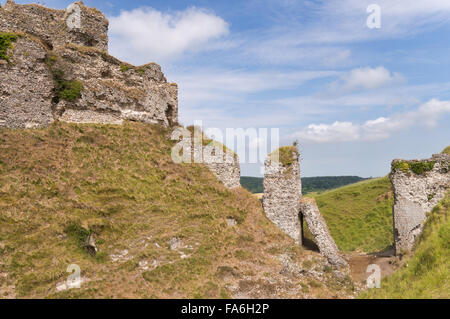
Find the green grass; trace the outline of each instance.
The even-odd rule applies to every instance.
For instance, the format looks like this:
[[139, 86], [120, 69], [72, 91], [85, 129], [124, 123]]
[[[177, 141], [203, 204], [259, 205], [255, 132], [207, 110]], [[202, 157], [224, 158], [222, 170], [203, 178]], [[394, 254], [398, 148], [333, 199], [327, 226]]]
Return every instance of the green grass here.
[[427, 221], [423, 231], [416, 245], [413, 255], [406, 259], [399, 270], [391, 276], [382, 280], [381, 289], [371, 289], [363, 293], [360, 298], [415, 298], [425, 299], [432, 298], [450, 298], [450, 222], [449, 218], [450, 206], [450, 194], [447, 194], [443, 201], [437, 206], [433, 210]]
[[450, 146], [446, 147], [441, 153], [442, 154], [446, 154], [450, 155]]
[[9, 62], [10, 58], [7, 53], [8, 49], [12, 48], [13, 46], [13, 42], [14, 42], [18, 39], [19, 35], [13, 33], [1, 32], [0, 33], [0, 59]]
[[392, 165], [392, 170], [401, 170], [405, 173], [409, 173], [409, 170], [413, 172], [417, 175], [421, 175], [425, 173], [426, 172], [433, 170], [433, 169], [435, 165], [435, 161], [423, 162], [418, 162], [408, 161], [410, 162], [402, 161], [394, 161]]
[[294, 161], [298, 160], [298, 159], [300, 155], [298, 150], [297, 147], [293, 146], [283, 146], [271, 153], [269, 156], [271, 159], [276, 161], [282, 164], [283, 167], [288, 167], [294, 163]]
[[54, 82], [53, 95], [53, 102], [58, 104], [60, 100], [66, 100], [64, 101], [74, 102], [80, 98], [83, 90], [83, 83], [77, 80], [67, 80], [64, 72], [56, 67], [56, 64], [59, 58], [58, 56], [53, 54], [49, 54], [47, 58], [46, 62], [52, 73]]
[[392, 209], [393, 201], [390, 180], [386, 177], [361, 182], [319, 194], [313, 194], [307, 195], [315, 198], [321, 212], [325, 219], [330, 230], [331, 234], [340, 250], [348, 252], [358, 250], [364, 252], [374, 252], [382, 250], [393, 244], [393, 232]]

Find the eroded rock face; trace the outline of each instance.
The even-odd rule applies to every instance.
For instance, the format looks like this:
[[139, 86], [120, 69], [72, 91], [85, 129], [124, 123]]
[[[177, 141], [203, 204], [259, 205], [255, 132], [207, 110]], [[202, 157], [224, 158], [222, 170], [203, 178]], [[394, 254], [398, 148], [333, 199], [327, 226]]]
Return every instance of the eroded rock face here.
[[80, 81], [83, 85], [81, 97], [74, 102], [60, 101], [56, 106], [57, 114], [63, 121], [83, 123], [104, 123], [117, 124], [124, 120], [130, 120], [171, 126], [178, 121], [178, 89], [176, 84], [168, 83], [159, 65], [153, 63], [138, 67], [126, 65], [113, 57], [94, 48], [90, 48], [73, 45], [66, 45], [53, 51], [52, 69], [63, 71], [66, 79]]
[[47, 52], [41, 43], [30, 38], [23, 36], [17, 38], [14, 44], [14, 54], [11, 54], [10, 63], [4, 60], [0, 60], [0, 127], [21, 128], [35, 128], [45, 126], [53, 122], [52, 105], [51, 101], [52, 99], [53, 78], [46, 65], [45, 61]]
[[410, 251], [413, 247], [416, 239], [422, 231], [427, 215], [444, 197], [450, 188], [450, 155], [446, 154], [433, 155], [432, 159], [410, 161], [394, 160], [392, 164], [392, 169], [390, 177], [394, 190], [394, 205], [393, 209], [394, 227], [394, 237], [396, 253], [399, 254]]
[[[129, 120], [171, 126], [178, 122], [178, 86], [173, 83], [168, 83], [159, 65], [152, 63], [137, 67], [122, 62], [106, 53], [108, 42], [107, 34], [108, 22], [101, 12], [95, 9], [85, 7], [80, 1], [70, 7], [76, 11], [48, 9], [40, 5], [18, 5], [9, 0], [5, 7], [0, 8], [0, 32], [7, 32], [6, 36], [12, 35], [16, 38], [7, 51], [9, 59], [0, 59], [1, 80], [0, 87], [0, 126], [12, 128], [31, 128], [45, 126], [56, 120], [79, 123], [121, 124], [123, 120]], [[69, 29], [67, 20], [75, 13], [79, 20], [79, 27]]]
[[[108, 28], [109, 22], [101, 12], [96, 9], [86, 7], [81, 1], [74, 4], [80, 8], [72, 11], [50, 9], [38, 4], [28, 4], [22, 5], [14, 3], [14, 1], [8, 0], [4, 8], [0, 8], [0, 30], [12, 32], [20, 32], [32, 35], [37, 37], [51, 49], [68, 43], [97, 48], [104, 51], [108, 51]], [[73, 22], [74, 28], [67, 21], [77, 15], [79, 16], [79, 28], [75, 26], [78, 24]]]
[[338, 248], [330, 234], [329, 230], [326, 223], [317, 206], [314, 199], [310, 198], [303, 198], [300, 203], [300, 210], [304, 217], [310, 231], [316, 240], [318, 246], [321, 254], [328, 259], [329, 263], [337, 267], [343, 267], [347, 266], [347, 262], [344, 260], [339, 252]]
[[263, 185], [264, 189], [263, 202], [264, 211], [267, 217], [279, 228], [288, 235], [295, 240], [296, 244], [302, 245], [302, 236], [299, 217], [299, 207], [302, 196], [301, 189], [300, 168], [298, 158], [293, 155], [292, 161], [289, 165], [285, 166], [279, 161], [274, 161], [269, 154], [265, 162], [265, 172]]

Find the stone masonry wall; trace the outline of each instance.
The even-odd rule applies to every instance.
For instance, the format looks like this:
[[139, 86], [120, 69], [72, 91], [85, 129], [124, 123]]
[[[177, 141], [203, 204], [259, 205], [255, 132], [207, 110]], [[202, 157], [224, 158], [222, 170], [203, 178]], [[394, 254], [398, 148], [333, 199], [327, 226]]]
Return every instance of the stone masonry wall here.
[[67, 18], [74, 13], [63, 10], [58, 10], [47, 8], [38, 4], [24, 4], [26, 5], [15, 4], [14, 1], [8, 0], [4, 7], [0, 9], [0, 30], [12, 32], [20, 32], [32, 35], [40, 39], [49, 49], [69, 43], [98, 48], [104, 51], [108, 51], [108, 28], [109, 22], [99, 10], [86, 7], [81, 1], [75, 3], [80, 9], [80, 28], [75, 28], [71, 30], [67, 24]]
[[168, 83], [159, 65], [152, 63], [137, 67], [120, 61], [107, 53], [107, 21], [98, 10], [85, 7], [81, 2], [75, 3], [82, 8], [81, 29], [64, 30], [66, 11], [49, 9], [39, 5], [18, 5], [9, 0], [5, 7], [0, 9], [0, 32], [7, 32], [17, 37], [7, 51], [9, 60], [0, 59], [0, 127], [19, 128], [31, 128], [45, 126], [56, 120], [80, 123], [122, 124], [123, 119], [172, 126], [178, 122], [178, 89], [176, 84]]
[[[216, 176], [218, 180], [222, 182], [226, 188], [231, 189], [240, 187], [240, 165], [238, 156], [233, 152], [220, 143], [209, 139], [200, 132], [198, 134], [194, 133], [195, 127], [193, 130], [189, 130], [182, 127], [177, 127], [172, 134], [172, 139], [178, 141], [177, 145], [179, 146], [180, 158], [176, 161], [187, 163], [201, 163], [207, 166], [212, 173]], [[171, 151], [176, 153], [176, 150]], [[172, 152], [172, 158], [174, 156]]]
[[63, 71], [67, 80], [76, 80], [83, 83], [83, 90], [79, 99], [74, 102], [61, 100], [55, 108], [57, 114], [63, 121], [90, 123], [94, 122], [111, 123], [119, 123], [125, 119], [170, 126], [177, 122], [178, 106], [177, 96], [178, 92], [176, 84], [167, 83], [166, 79], [159, 65], [153, 63], [138, 67], [127, 65], [101, 51], [94, 48], [82, 47], [74, 45], [66, 45], [53, 51], [55, 55], [52, 68]]
[[265, 170], [263, 186], [264, 186], [263, 205], [264, 211], [267, 217], [280, 229], [294, 239], [295, 243], [301, 245], [302, 243], [302, 236], [299, 217], [300, 201], [302, 197], [301, 190], [300, 168], [297, 152], [291, 152], [291, 159], [288, 164], [283, 165], [283, 161], [273, 159], [272, 156], [274, 153], [268, 156], [265, 162]]
[[5, 60], [0, 60], [0, 127], [23, 128], [35, 128], [45, 126], [53, 122], [52, 107], [52, 99], [53, 77], [45, 62], [47, 52], [43, 45], [39, 42], [26, 37], [19, 37], [15, 44], [13, 63], [9, 64]]
[[421, 233], [428, 214], [443, 198], [450, 187], [450, 155], [446, 154], [438, 154], [427, 160], [415, 160], [411, 161], [395, 160], [392, 163], [392, 170], [390, 175], [390, 179], [394, 189], [394, 205], [393, 209], [394, 229], [394, 237], [396, 253], [399, 254], [410, 251], [413, 247], [416, 239]]

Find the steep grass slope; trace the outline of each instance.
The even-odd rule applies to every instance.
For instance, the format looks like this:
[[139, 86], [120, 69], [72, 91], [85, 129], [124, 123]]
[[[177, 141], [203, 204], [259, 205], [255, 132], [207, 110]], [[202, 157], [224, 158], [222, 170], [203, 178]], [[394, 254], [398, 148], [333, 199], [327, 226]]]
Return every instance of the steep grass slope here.
[[450, 156], [450, 146], [446, 147], [442, 152], [442, 154], [449, 154]]
[[340, 250], [348, 252], [357, 250], [368, 253], [382, 250], [393, 244], [393, 229], [392, 212], [393, 198], [389, 179], [386, 177], [361, 182], [319, 194], [313, 194], [307, 195], [315, 198], [320, 210], [326, 221], [333, 237]]
[[[307, 276], [293, 280], [279, 273], [284, 268], [279, 256], [288, 256], [293, 263], [308, 260], [310, 269], [319, 264], [320, 255], [293, 247], [293, 242], [265, 218], [259, 201], [243, 189], [228, 191], [202, 164], [174, 164], [169, 155], [174, 142], [168, 141], [171, 132], [160, 127], [130, 122], [122, 126], [80, 125], [56, 123], [47, 128], [38, 130], [0, 130], [0, 298], [70, 297], [99, 298], [233, 297], [329, 297], [339, 295], [343, 285], [333, 279], [330, 271], [323, 278], [330, 282], [330, 288], [309, 280]], [[60, 290], [69, 275], [66, 270], [71, 263], [80, 266], [83, 282], [80, 289]], [[83, 247], [89, 235], [94, 235], [98, 248], [97, 255], [90, 255]]]
[[425, 225], [424, 230], [416, 245], [413, 255], [403, 261], [402, 266], [395, 274], [383, 280], [380, 289], [372, 289], [363, 293], [360, 298], [450, 298], [450, 221], [449, 217], [450, 209], [450, 192], [439, 205], [434, 208]]

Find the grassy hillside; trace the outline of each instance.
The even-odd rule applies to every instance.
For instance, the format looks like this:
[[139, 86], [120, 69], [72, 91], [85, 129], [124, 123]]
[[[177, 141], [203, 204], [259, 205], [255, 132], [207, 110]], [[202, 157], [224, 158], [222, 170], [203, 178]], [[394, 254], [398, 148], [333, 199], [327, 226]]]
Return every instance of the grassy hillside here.
[[[365, 180], [365, 179], [360, 177], [354, 176], [330, 176], [328, 177], [312, 177], [302, 178], [302, 190], [303, 194], [307, 194], [313, 192], [319, 192], [337, 188]], [[263, 178], [257, 177], [241, 177], [241, 185], [248, 190], [253, 193], [263, 193]]]
[[[330, 288], [303, 280], [293, 280], [281, 275], [280, 255], [285, 254], [295, 262], [305, 260], [318, 260], [319, 255], [293, 247], [292, 241], [264, 217], [260, 202], [244, 189], [229, 191], [202, 165], [187, 164], [177, 165], [172, 162], [170, 152], [173, 142], [168, 141], [171, 132], [160, 127], [136, 123], [126, 123], [122, 126], [82, 125], [55, 123], [48, 128], [36, 130], [0, 130], [0, 298], [19, 297], [149, 298], [184, 297], [303, 297], [307, 296], [324, 297], [335, 296], [342, 285], [331, 284]], [[64, 282], [69, 275], [66, 271], [69, 264], [79, 264], [84, 281], [80, 289], [57, 291], [56, 286]], [[83, 247], [88, 235], [94, 235], [98, 248], [97, 255], [90, 255]], [[326, 273], [324, 279], [331, 280], [332, 273]]]
[[450, 221], [449, 217], [450, 209], [450, 193], [445, 198], [438, 206], [434, 208], [426, 223], [424, 230], [416, 245], [414, 253], [411, 257], [404, 259], [402, 267], [394, 275], [382, 280], [381, 289], [370, 289], [362, 294], [360, 298], [450, 298]]
[[449, 146], [443, 150], [442, 153], [443, 154], [449, 154], [450, 156], [450, 146]]
[[392, 212], [393, 198], [389, 179], [386, 177], [361, 182], [319, 194], [309, 194], [315, 198], [320, 210], [324, 217], [327, 223], [331, 233], [339, 248], [344, 251], [350, 251], [359, 250], [365, 252], [371, 252], [380, 251], [389, 246], [393, 243], [393, 229]]

